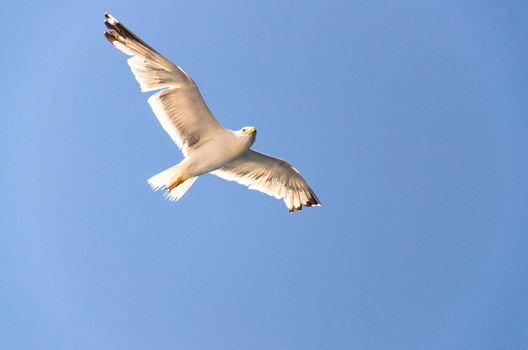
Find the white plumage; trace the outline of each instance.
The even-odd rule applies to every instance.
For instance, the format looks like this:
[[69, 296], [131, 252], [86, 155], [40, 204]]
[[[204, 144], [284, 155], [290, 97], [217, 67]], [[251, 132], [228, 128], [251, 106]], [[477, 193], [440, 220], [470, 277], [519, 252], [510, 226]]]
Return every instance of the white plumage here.
[[206, 173], [212, 173], [224, 179], [236, 182], [280, 199], [282, 198], [290, 211], [300, 210], [303, 206], [320, 206], [319, 200], [307, 183], [294, 168], [284, 161], [249, 149], [255, 141], [256, 131], [255, 127], [245, 127], [237, 132], [223, 128], [211, 113], [193, 80], [180, 68], [168, 60], [135, 35], [110, 14], [106, 13], [105, 25], [111, 30], [104, 35], [117, 49], [132, 57], [128, 59], [128, 63], [143, 92], [161, 90], [150, 97], [148, 101], [161, 125], [181, 150], [185, 157], [182, 162], [150, 178], [147, 183], [155, 190], [167, 188], [166, 197], [171, 200], [179, 200], [199, 176]]

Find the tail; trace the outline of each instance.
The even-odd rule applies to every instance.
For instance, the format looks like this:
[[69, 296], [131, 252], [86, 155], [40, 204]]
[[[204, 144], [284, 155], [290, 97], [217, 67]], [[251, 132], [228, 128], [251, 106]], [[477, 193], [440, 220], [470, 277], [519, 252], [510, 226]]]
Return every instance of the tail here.
[[[162, 188], [167, 188], [167, 186], [177, 179], [181, 175], [181, 171], [178, 164], [157, 174], [147, 180], [148, 184], [156, 191]], [[167, 190], [164, 194], [164, 197], [172, 201], [178, 201], [190, 188], [195, 181], [196, 181], [197, 177], [193, 177], [188, 179], [171, 190]]]

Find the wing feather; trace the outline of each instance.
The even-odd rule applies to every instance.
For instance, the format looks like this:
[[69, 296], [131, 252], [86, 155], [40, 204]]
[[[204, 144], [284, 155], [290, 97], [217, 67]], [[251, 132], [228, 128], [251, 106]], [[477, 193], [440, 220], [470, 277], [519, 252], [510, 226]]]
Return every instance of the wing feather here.
[[252, 150], [248, 150], [241, 156], [219, 169], [211, 173], [229, 181], [234, 181], [247, 187], [265, 193], [278, 199], [283, 199], [290, 212], [297, 210], [301, 210], [303, 206], [320, 206], [320, 201], [308, 184], [295, 168], [285, 161]]
[[164, 129], [185, 155], [197, 148], [211, 137], [204, 137], [225, 130], [217, 121], [210, 111], [193, 80], [180, 68], [164, 57], [134, 34], [109, 13], [105, 13], [105, 24], [110, 31], [105, 33], [105, 37], [119, 50], [132, 57], [128, 59], [128, 63], [143, 92], [164, 89], [149, 98], [148, 101], [160, 123]]

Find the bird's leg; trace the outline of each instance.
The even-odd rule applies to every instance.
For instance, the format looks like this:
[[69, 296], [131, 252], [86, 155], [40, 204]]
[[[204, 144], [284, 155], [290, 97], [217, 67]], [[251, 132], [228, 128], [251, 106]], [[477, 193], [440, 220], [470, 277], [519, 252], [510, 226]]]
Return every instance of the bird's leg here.
[[175, 180], [169, 183], [166, 187], [168, 191], [170, 191], [184, 182], [183, 178], [182, 176], [178, 176]]

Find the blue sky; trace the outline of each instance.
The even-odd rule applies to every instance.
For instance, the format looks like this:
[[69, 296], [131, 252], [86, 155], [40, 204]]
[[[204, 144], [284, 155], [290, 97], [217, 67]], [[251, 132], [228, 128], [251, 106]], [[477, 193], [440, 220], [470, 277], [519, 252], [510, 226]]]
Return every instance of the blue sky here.
[[[528, 137], [527, 3], [515, 1], [285, 2], [116, 1], [75, 4], [57, 1], [52, 4], [4, 2], [0, 16], [3, 50], [0, 60], [2, 105], [0, 193], [0, 349], [528, 349], [528, 216]], [[103, 13], [107, 10], [193, 77], [217, 119], [231, 130], [253, 124], [260, 130], [254, 148], [290, 161], [308, 179], [324, 206], [289, 215], [282, 202], [210, 175], [202, 176], [179, 203], [168, 202], [148, 188], [146, 178], [180, 161], [181, 154], [159, 125], [128, 68], [125, 56], [109, 45], [103, 37]]]

